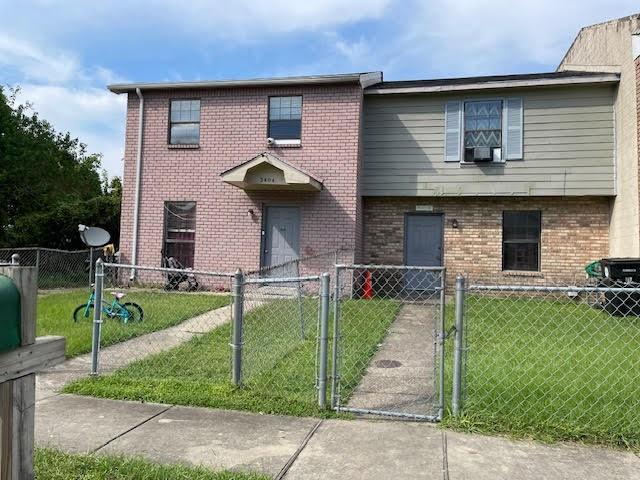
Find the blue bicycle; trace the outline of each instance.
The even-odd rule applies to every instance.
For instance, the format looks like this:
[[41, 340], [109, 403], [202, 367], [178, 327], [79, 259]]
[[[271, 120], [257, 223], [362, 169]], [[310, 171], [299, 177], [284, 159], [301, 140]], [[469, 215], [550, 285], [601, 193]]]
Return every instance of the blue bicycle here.
[[[142, 322], [144, 315], [142, 307], [136, 303], [132, 302], [121, 303], [122, 298], [126, 295], [124, 292], [111, 292], [114, 297], [112, 303], [102, 300], [102, 312], [109, 318], [116, 318], [125, 324], [133, 322]], [[87, 303], [78, 306], [74, 311], [73, 316], [74, 322], [78, 322], [84, 319], [93, 319], [94, 314], [95, 292], [92, 284], [92, 289]]]

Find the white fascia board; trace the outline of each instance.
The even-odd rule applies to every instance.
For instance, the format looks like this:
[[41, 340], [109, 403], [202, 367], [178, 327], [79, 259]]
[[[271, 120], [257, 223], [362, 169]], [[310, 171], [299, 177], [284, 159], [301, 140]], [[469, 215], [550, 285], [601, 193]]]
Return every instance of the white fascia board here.
[[505, 81], [481, 82], [451, 85], [442, 85], [424, 86], [370, 89], [365, 90], [365, 95], [403, 94], [401, 93], [433, 93], [478, 90], [525, 87], [548, 86], [582, 84], [613, 83], [619, 83], [619, 75], [613, 73], [598, 76], [553, 78], [545, 79], [513, 80]]

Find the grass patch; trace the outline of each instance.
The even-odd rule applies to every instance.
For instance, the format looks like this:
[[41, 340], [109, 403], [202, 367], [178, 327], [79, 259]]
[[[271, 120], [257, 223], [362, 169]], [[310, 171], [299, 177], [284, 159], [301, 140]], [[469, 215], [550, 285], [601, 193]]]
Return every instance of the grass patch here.
[[[640, 321], [634, 317], [613, 317], [602, 310], [564, 298], [552, 299], [483, 298], [471, 295], [468, 299], [465, 312], [468, 348], [467, 357], [466, 398], [461, 418], [446, 417], [443, 424], [471, 432], [502, 433], [520, 437], [530, 437], [546, 441], [567, 440], [611, 445], [640, 450]], [[453, 308], [448, 308], [447, 323], [453, 323]]]
[[160, 465], [139, 458], [99, 455], [76, 455], [50, 449], [37, 449], [35, 453], [35, 478], [45, 480], [66, 480], [70, 479], [83, 480], [181, 480], [266, 480], [271, 478], [263, 474], [225, 471], [214, 472], [200, 467], [195, 468], [178, 465]]
[[[316, 359], [317, 299], [307, 299], [301, 306], [297, 300], [278, 300], [256, 308], [245, 315], [243, 388], [237, 389], [230, 384], [231, 363], [229, 343], [232, 327], [226, 323], [211, 332], [168, 351], [134, 363], [110, 375], [79, 380], [67, 386], [65, 392], [109, 398], [244, 410], [277, 414], [323, 416], [333, 415], [332, 412], [320, 410], [317, 406], [315, 382], [316, 378]], [[349, 362], [342, 362], [342, 399], [346, 399], [357, 385], [367, 365], [397, 314], [400, 304], [389, 300], [351, 300], [343, 303], [341, 348], [349, 354]], [[300, 310], [302, 306], [306, 339], [301, 339]]]
[[[144, 321], [137, 323], [122, 324], [117, 318], [105, 318], [102, 327], [102, 347], [121, 342], [143, 334], [163, 329], [178, 324], [187, 319], [210, 310], [229, 304], [229, 297], [225, 295], [216, 295], [204, 293], [172, 293], [137, 290], [133, 290], [121, 301], [138, 303], [144, 310]], [[86, 303], [89, 295], [87, 290], [70, 290], [49, 292], [38, 295], [37, 335], [61, 335], [66, 337], [66, 356], [71, 357], [91, 351], [92, 331], [92, 318], [75, 323], [72, 317], [73, 311], [78, 305]], [[110, 301], [113, 297], [105, 291], [105, 299]]]

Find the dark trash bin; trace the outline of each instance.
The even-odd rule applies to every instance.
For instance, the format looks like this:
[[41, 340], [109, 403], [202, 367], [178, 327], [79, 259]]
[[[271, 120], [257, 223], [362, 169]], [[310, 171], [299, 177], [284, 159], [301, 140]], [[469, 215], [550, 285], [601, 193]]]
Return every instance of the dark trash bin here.
[[[640, 289], [640, 258], [609, 258], [600, 260], [603, 278], [602, 282], [603, 286], [617, 288], [635, 288]], [[605, 310], [611, 314], [617, 316], [640, 316], [640, 292], [617, 292], [605, 291]]]

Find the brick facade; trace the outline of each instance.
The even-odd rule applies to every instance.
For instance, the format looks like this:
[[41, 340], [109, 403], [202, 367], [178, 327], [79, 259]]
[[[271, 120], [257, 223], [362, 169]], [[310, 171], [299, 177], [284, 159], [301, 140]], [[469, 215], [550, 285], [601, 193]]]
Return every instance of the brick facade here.
[[[363, 253], [365, 262], [384, 264], [403, 264], [404, 224], [405, 213], [416, 212], [416, 205], [433, 206], [433, 213], [444, 213], [444, 263], [448, 270], [449, 284], [457, 273], [465, 273], [476, 279], [489, 277], [510, 282], [528, 280], [569, 282], [577, 278], [584, 278], [584, 267], [588, 262], [608, 256], [608, 234], [610, 210], [610, 200], [606, 198], [526, 197], [510, 198], [429, 198], [369, 197], [364, 199], [364, 228]], [[502, 274], [502, 214], [503, 210], [541, 210], [541, 269], [540, 273]], [[458, 228], [453, 228], [450, 223], [455, 218], [458, 222]]]
[[[353, 249], [359, 247], [360, 203], [358, 197], [359, 139], [362, 98], [360, 85], [345, 85], [273, 88], [237, 88], [188, 91], [144, 91], [144, 129], [138, 253], [137, 264], [156, 266], [160, 264], [163, 245], [163, 210], [165, 201], [197, 201], [195, 269], [233, 270], [238, 267], [254, 269], [259, 267], [263, 208], [268, 205], [288, 205], [301, 207], [300, 254], [306, 257], [342, 247]], [[219, 174], [265, 151], [269, 152], [309, 173], [325, 183], [322, 192], [248, 192], [222, 182]], [[303, 95], [302, 146], [294, 148], [269, 148], [266, 143], [268, 98], [272, 95], [297, 95]], [[139, 101], [135, 93], [130, 93], [128, 100], [121, 230], [121, 252], [124, 263], [131, 260]], [[167, 144], [170, 99], [201, 99], [201, 128], [199, 148], [170, 148]]]

